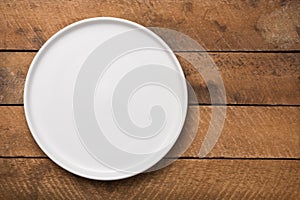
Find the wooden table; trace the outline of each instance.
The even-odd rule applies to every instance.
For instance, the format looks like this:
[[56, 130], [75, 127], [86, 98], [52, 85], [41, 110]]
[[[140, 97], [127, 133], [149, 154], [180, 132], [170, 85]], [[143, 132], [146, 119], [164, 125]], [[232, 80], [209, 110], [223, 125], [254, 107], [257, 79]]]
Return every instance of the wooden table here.
[[[0, 7], [0, 149], [0, 199], [145, 199], [279, 199], [300, 199], [300, 35], [300, 0], [260, 1], [254, 0], [224, 0], [220, 1], [204, 0], [185, 1], [157, 0], [150, 1], [128, 0], [119, 1], [115, 0], [66, 1], [56, 0], [0, 0]], [[185, 33], [200, 43], [210, 54], [222, 74], [227, 94], [227, 115], [224, 128], [217, 144], [207, 157], [203, 159], [196, 158], [210, 120], [211, 108], [208, 91], [205, 84], [187, 62], [179, 58], [186, 76], [196, 90], [200, 105], [190, 105], [190, 110], [200, 108], [201, 116], [200, 126], [196, 137], [191, 146], [180, 159], [167, 168], [155, 172], [143, 174], [120, 181], [105, 182], [88, 180], [69, 173], [56, 165], [41, 151], [32, 138], [25, 121], [23, 107], [23, 90], [25, 77], [31, 61], [43, 43], [53, 34], [70, 23], [83, 19], [98, 16], [109, 16], [125, 18], [149, 27], [165, 27]], [[201, 53], [187, 48], [181, 49], [176, 46], [176, 40], [168, 38], [173, 50], [193, 56]]]

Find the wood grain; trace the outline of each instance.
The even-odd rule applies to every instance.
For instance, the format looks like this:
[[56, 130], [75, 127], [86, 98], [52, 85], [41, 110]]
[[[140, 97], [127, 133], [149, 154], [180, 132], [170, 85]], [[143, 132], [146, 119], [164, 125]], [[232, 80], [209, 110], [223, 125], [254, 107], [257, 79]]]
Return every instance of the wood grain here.
[[[226, 157], [249, 158], [300, 158], [300, 107], [257, 107], [241, 106], [243, 107], [228, 106], [226, 112], [226, 119], [219, 139], [212, 151], [208, 155], [208, 157]], [[184, 154], [183, 156], [194, 157], [198, 156], [200, 147], [207, 132], [210, 123], [212, 106], [204, 106], [198, 107], [194, 106], [189, 108], [189, 112], [184, 129], [183, 134], [188, 134], [194, 125], [193, 121], [195, 118], [192, 113], [199, 109], [200, 117], [200, 121], [197, 134], [190, 147]]]
[[54, 163], [47, 159], [0, 159], [0, 194], [3, 199], [110, 199], [215, 199], [298, 199], [300, 194], [299, 190], [300, 178], [300, 161], [281, 161], [267, 160], [263, 161], [249, 160], [179, 160], [167, 168], [155, 172], [138, 175], [134, 177], [119, 181], [102, 182], [85, 179], [71, 174], [55, 165]]
[[[216, 145], [207, 157], [247, 158], [300, 158], [300, 107], [241, 107], [229, 106], [227, 109], [227, 115], [222, 133]], [[24, 115], [23, 107], [9, 107], [0, 107], [0, 156], [21, 156], [28, 157], [45, 156], [34, 141], [27, 127]], [[195, 114], [200, 108], [200, 125], [195, 129], [197, 133], [193, 141], [188, 149], [182, 156], [189, 157], [198, 157], [199, 151], [210, 122], [211, 114], [211, 106], [190, 106], [189, 113], [182, 134], [188, 136], [193, 135], [191, 131], [195, 125]], [[179, 146], [186, 143], [186, 137], [183, 137], [177, 144]]]
[[14, 104], [23, 103], [23, 93], [25, 80], [28, 69], [33, 58], [35, 54], [31, 53], [18, 53], [0, 52], [0, 104]]
[[[207, 50], [212, 50], [216, 51], [223, 50], [231, 51], [242, 50], [300, 50], [300, 2], [297, 0], [286, 1], [288, 0], [263, 1], [249, 0], [245, 1], [233, 0], [212, 1], [208, 0], [193, 1], [191, 0], [171, 0], [173, 1], [147, 0], [126, 0], [122, 1], [114, 0], [79, 0], [71, 1], [49, 0], [42, 1], [38, 0], [25, 1], [9, 0], [2, 0], [0, 3], [0, 12], [2, 16], [0, 20], [0, 49], [39, 49], [48, 38], [62, 28], [74, 22], [87, 18], [105, 16], [119, 17], [134, 21], [148, 27], [162, 27], [172, 29], [184, 33], [197, 41]], [[181, 44], [179, 38], [172, 37], [168, 34], [160, 32], [161, 36], [166, 40], [173, 49], [178, 50], [195, 50], [189, 48], [185, 44]]]
[[193, 66], [187, 62], [186, 58], [192, 61], [197, 60], [199, 65], [206, 62], [210, 56], [217, 68], [224, 83], [226, 94], [228, 104], [281, 104], [296, 105], [300, 104], [300, 54], [296, 53], [284, 53], [280, 54], [276, 53], [212, 53], [208, 54], [190, 53], [180, 53], [180, 61], [187, 80], [193, 88], [198, 98], [198, 102], [191, 102], [194, 103], [210, 103], [210, 98], [207, 86], [209, 83], [211, 88], [213, 88], [214, 92], [218, 92], [218, 86], [215, 84], [213, 79], [209, 82], [205, 84], [204, 80], [195, 68], [200, 66]]
[[[0, 199], [159, 199], [299, 199], [300, 193], [300, 70], [300, 0], [268, 0], [264, 1], [252, 0], [223, 0], [219, 1], [203, 0], [132, 0], [75, 0], [71, 1], [49, 0], [1, 0], [0, 6], [0, 102]], [[38, 50], [52, 35], [65, 26], [82, 19], [102, 16], [118, 17], [134, 21], [148, 27], [164, 27], [186, 34], [202, 45], [204, 49], [196, 49], [188, 43], [183, 42], [181, 38], [162, 31], [151, 29], [163, 38], [177, 53], [187, 79], [196, 91], [198, 102], [192, 101], [191, 104], [211, 104], [207, 87], [203, 79], [184, 57], [193, 60], [203, 58], [203, 53], [192, 53], [201, 50], [208, 50], [223, 79], [227, 95], [227, 103], [234, 106], [227, 106], [227, 114], [222, 133], [216, 145], [204, 160], [197, 158], [204, 137], [207, 132], [211, 117], [212, 106], [189, 106], [188, 116], [181, 136], [189, 136], [194, 128], [198, 131], [193, 141], [181, 158], [167, 168], [155, 172], [143, 174], [124, 180], [107, 182], [93, 181], [76, 176], [55, 165], [40, 149], [34, 141], [27, 126], [22, 106], [10, 106], [4, 104], [23, 104], [23, 91], [25, 78], [30, 64], [36, 53], [27, 50]], [[185, 143], [183, 139], [178, 142], [173, 150]], [[200, 108], [200, 119], [194, 115]], [[214, 82], [210, 82], [211, 87], [215, 87]], [[196, 122], [200, 122], [199, 126], [194, 127]], [[26, 52], [13, 52], [21, 50]]]
[[[224, 82], [228, 104], [265, 104], [296, 105], [300, 104], [300, 53], [209, 53], [210, 56], [216, 64]], [[32, 60], [36, 53], [24, 52], [0, 52], [0, 104], [23, 104], [23, 91], [24, 83], [27, 71]], [[195, 53], [180, 53], [179, 59], [187, 79], [195, 90], [198, 98], [198, 102], [193, 101], [190, 103], [197, 103], [210, 104], [210, 98], [206, 83], [191, 64], [189, 64], [185, 58], [193, 60], [204, 58], [205, 54]]]

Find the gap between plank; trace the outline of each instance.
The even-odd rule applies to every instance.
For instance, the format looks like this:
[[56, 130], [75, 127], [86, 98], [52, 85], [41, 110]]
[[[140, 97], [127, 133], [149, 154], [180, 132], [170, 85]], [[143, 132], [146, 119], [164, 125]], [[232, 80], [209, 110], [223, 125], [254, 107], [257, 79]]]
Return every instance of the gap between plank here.
[[[211, 53], [300, 53], [300, 50], [233, 50], [231, 51], [227, 50], [219, 51], [211, 50], [206, 51], [188, 50], [176, 50], [173, 52], [178, 53], [206, 53], [204, 52]], [[0, 49], [0, 52], [38, 52], [39, 50], [34, 49], [30, 50], [18, 49]]]
[[[187, 106], [227, 106], [244, 107], [300, 107], [300, 104], [268, 104], [204, 104], [194, 104], [192, 103]], [[22, 107], [25, 105], [23, 104], [0, 104], [0, 107], [10, 107], [8, 106], [15, 107]]]
[[243, 106], [246, 107], [300, 107], [300, 104], [204, 104], [206, 103], [200, 104], [196, 104], [192, 103], [188, 105], [191, 106], [228, 106], [243, 107]]
[[[203, 158], [195, 157], [180, 157], [175, 159], [181, 160], [296, 160], [300, 161], [300, 158], [278, 158], [274, 157], [272, 158], [251, 158], [233, 157], [207, 157]], [[0, 159], [49, 159], [50, 161], [50, 158], [46, 156], [0, 156]], [[163, 159], [173, 159], [175, 158], [170, 157], [168, 157], [166, 158]]]

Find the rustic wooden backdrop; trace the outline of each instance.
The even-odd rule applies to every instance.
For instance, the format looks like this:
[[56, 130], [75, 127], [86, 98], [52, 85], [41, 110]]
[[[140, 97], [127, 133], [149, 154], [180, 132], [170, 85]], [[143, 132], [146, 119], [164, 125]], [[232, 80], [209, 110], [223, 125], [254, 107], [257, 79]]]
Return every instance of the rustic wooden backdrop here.
[[[0, 148], [0, 199], [145, 199], [284, 199], [300, 199], [300, 14], [300, 0], [222, 0], [218, 1], [206, 0], [153, 0], [149, 1], [133, 0], [77, 0], [73, 1], [51, 0], [0, 0], [0, 7]], [[184, 33], [196, 40], [208, 51], [218, 67], [223, 77], [227, 94], [228, 111], [223, 132], [217, 144], [207, 158], [201, 159], [196, 157], [209, 124], [211, 107], [206, 85], [185, 60], [179, 58], [187, 78], [196, 90], [200, 105], [190, 105], [190, 111], [200, 108], [201, 122], [197, 136], [191, 146], [180, 159], [165, 169], [119, 181], [105, 182], [88, 180], [74, 175], [55, 165], [36, 145], [26, 125], [23, 108], [23, 90], [25, 77], [29, 66], [37, 51], [49, 37], [65, 26], [82, 19], [100, 16], [109, 16], [125, 18], [149, 27], [156, 26], [170, 28]], [[166, 38], [175, 52], [185, 53], [191, 56], [201, 53], [187, 47], [183, 49], [176, 46], [176, 38]], [[188, 131], [187, 125], [184, 131]]]

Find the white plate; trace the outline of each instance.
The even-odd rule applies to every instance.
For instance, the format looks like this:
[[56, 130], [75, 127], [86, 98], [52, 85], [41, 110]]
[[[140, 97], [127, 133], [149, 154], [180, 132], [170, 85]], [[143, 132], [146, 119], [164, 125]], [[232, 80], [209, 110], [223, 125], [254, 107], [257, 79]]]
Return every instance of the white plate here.
[[167, 45], [155, 34], [141, 25], [122, 19], [105, 17], [83, 20], [68, 26], [57, 33], [47, 41], [37, 54], [31, 65], [26, 79], [24, 95], [24, 105], [27, 122], [35, 140], [42, 150], [58, 165], [75, 174], [88, 178], [100, 180], [114, 180], [129, 177], [145, 171], [162, 159], [175, 143], [181, 131], [185, 119], [187, 108], [187, 89], [183, 73], [178, 61]]

